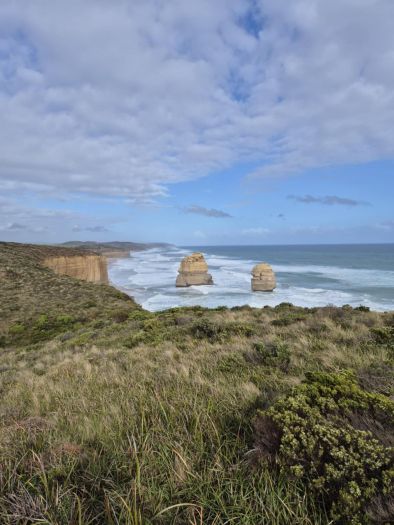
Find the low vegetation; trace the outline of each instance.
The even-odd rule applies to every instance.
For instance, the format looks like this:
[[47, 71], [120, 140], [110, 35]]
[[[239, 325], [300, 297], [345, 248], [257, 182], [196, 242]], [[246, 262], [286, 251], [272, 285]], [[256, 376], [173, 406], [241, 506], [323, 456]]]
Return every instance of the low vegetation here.
[[378, 313], [349, 307], [304, 309], [287, 304], [261, 309], [245, 307], [208, 310], [198, 307], [173, 309], [156, 313], [145, 312], [127, 296], [107, 285], [95, 285], [57, 276], [42, 266], [34, 250], [16, 245], [0, 245], [0, 524], [109, 524], [113, 525], [164, 524], [263, 524], [272, 525], [386, 524], [394, 522], [393, 465], [394, 313]]
[[255, 421], [257, 449], [263, 461], [267, 459], [275, 464], [286, 474], [304, 481], [309, 490], [324, 502], [334, 522], [361, 523], [365, 515], [372, 519], [376, 518], [376, 508], [379, 508], [379, 521], [389, 522], [393, 516], [394, 492], [394, 402], [381, 394], [368, 392], [359, 387], [353, 374], [309, 372], [304, 383], [298, 386], [288, 395], [280, 399], [265, 411], [260, 411]]

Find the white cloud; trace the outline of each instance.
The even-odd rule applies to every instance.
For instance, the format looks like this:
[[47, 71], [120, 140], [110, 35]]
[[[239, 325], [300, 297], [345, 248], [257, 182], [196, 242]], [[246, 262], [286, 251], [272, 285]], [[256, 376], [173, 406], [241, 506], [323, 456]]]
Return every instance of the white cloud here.
[[231, 218], [232, 216], [225, 211], [212, 208], [208, 208], [198, 205], [192, 205], [181, 209], [184, 213], [188, 213], [200, 215], [207, 217], [214, 218]]
[[20, 224], [22, 223], [11, 222], [13, 223], [8, 223], [4, 225], [0, 225], [0, 231], [5, 232], [9, 232], [13, 234], [20, 233], [30, 232], [31, 233], [42, 233], [46, 228], [41, 226], [37, 226], [35, 227], [30, 225]]
[[0, 226], [0, 230], [9, 231], [17, 231], [26, 230], [27, 228], [27, 226], [19, 223], [13, 222], [12, 223], [8, 223], [3, 226]]
[[[133, 201], [147, 202], [167, 194], [170, 183], [196, 178], [246, 159], [262, 163], [253, 176], [277, 176], [313, 167], [394, 157], [394, 55], [393, 6], [392, 0], [262, 0], [250, 1], [225, 0], [189, 2], [182, 0], [70, 0], [62, 3], [51, 0], [2, 0], [0, 8], [0, 186], [4, 189], [43, 189], [60, 193], [80, 191], [93, 194], [124, 196]], [[244, 23], [248, 14], [254, 25]]]
[[103, 233], [109, 232], [109, 231], [105, 226], [101, 225], [88, 226], [82, 227], [79, 225], [74, 225], [72, 229], [73, 232], [77, 232], [78, 233], [82, 232]]
[[[45, 208], [21, 204], [15, 199], [0, 197], [0, 231], [9, 234], [11, 239], [14, 234], [22, 235], [28, 233], [35, 233], [52, 232], [55, 236], [57, 232], [80, 232], [105, 233], [111, 231], [105, 226], [101, 225], [97, 225], [95, 217], [85, 213], [78, 212], [73, 210], [61, 209], [56, 210]], [[82, 226], [76, 225], [76, 221], [81, 221]], [[113, 218], [109, 222], [117, 222], [117, 218]]]

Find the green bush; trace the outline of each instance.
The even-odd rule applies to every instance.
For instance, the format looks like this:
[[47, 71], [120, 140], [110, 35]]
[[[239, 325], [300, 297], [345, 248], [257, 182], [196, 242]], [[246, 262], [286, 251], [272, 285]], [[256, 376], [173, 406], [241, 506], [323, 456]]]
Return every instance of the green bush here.
[[274, 310], [281, 309], [290, 309], [294, 308], [294, 305], [292, 303], [288, 302], [283, 302], [273, 307], [276, 309]]
[[364, 312], [368, 312], [370, 311], [370, 307], [364, 306], [365, 305], [361, 305], [359, 306], [354, 308], [354, 310]]
[[394, 346], [394, 327], [390, 326], [385, 326], [387, 327], [377, 328], [373, 328], [371, 331], [374, 339], [376, 343], [387, 346], [392, 347]]
[[[350, 373], [333, 374], [317, 373], [308, 373], [305, 383], [296, 387], [290, 395], [279, 400], [269, 409], [259, 412], [255, 420], [256, 446], [262, 456], [273, 462], [284, 472], [304, 481], [311, 492], [325, 504], [334, 523], [350, 524], [383, 523], [392, 523], [394, 519], [394, 509], [389, 502], [394, 496], [394, 451], [393, 447], [394, 415], [394, 403], [385, 396], [368, 392], [359, 387]], [[375, 519], [378, 506], [379, 519]]]
[[10, 334], [15, 335], [23, 333], [25, 330], [25, 326], [21, 323], [17, 323], [11, 326], [10, 325], [9, 332]]
[[59, 314], [56, 316], [51, 316], [47, 314], [40, 314], [36, 320], [32, 322], [31, 329], [31, 341], [35, 343], [47, 340], [76, 326], [77, 320], [73, 316], [66, 314]]
[[67, 314], [62, 314], [57, 316], [56, 316], [54, 325], [55, 324], [58, 327], [64, 327], [71, 326], [73, 323], [74, 325], [75, 320], [73, 317]]
[[231, 354], [224, 357], [218, 362], [218, 368], [219, 372], [236, 374], [238, 376], [243, 369], [245, 369], [246, 365], [244, 360], [241, 355], [237, 354]]
[[134, 309], [134, 310], [130, 312], [128, 316], [130, 320], [136, 320], [136, 321], [149, 319], [153, 317], [153, 315], [151, 312], [137, 308]]
[[284, 317], [277, 319], [272, 320], [271, 323], [274, 326], [288, 326], [296, 322], [304, 321], [307, 317], [305, 315], [295, 314], [289, 314]]
[[128, 336], [124, 342], [124, 346], [128, 348], [133, 348], [140, 344], [147, 344], [155, 346], [171, 339], [166, 325], [158, 319], [154, 317], [149, 317], [140, 323], [140, 329]]
[[202, 319], [193, 323], [188, 332], [195, 338], [201, 340], [206, 339], [213, 343], [227, 340], [234, 336], [245, 337], [251, 337], [254, 333], [254, 329], [251, 325], [236, 322], [224, 323], [218, 323], [212, 322], [206, 319]]
[[131, 349], [139, 345], [139, 344], [143, 344], [146, 340], [145, 334], [141, 331], [132, 334], [125, 339], [123, 343], [125, 347]]
[[252, 344], [253, 348], [257, 354], [260, 361], [263, 365], [270, 366], [274, 366], [280, 369], [285, 372], [289, 370], [288, 369], [290, 364], [290, 352], [287, 345], [279, 340], [272, 343], [266, 344], [262, 342], [256, 342]]
[[120, 308], [110, 312], [110, 318], [117, 323], [122, 323], [128, 320], [129, 319], [130, 311], [129, 309], [122, 309]]

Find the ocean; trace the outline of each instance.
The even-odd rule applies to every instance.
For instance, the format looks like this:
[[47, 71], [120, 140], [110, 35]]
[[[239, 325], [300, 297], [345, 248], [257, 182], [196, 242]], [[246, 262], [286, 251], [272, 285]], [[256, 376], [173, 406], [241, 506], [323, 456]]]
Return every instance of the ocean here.
[[[379, 245], [232, 246], [171, 247], [134, 252], [131, 258], [111, 260], [109, 267], [109, 275], [111, 283], [130, 295], [147, 310], [157, 311], [178, 306], [200, 305], [207, 307], [249, 305], [255, 307], [274, 306], [282, 302], [290, 302], [296, 305], [307, 307], [348, 304], [354, 306], [364, 305], [378, 311], [394, 310], [394, 244]], [[215, 284], [211, 286], [199, 286], [187, 288], [175, 288], [175, 280], [181, 259], [194, 251], [200, 251], [204, 254]], [[277, 287], [272, 293], [252, 293], [250, 286], [250, 271], [257, 262], [268, 262], [276, 273]]]

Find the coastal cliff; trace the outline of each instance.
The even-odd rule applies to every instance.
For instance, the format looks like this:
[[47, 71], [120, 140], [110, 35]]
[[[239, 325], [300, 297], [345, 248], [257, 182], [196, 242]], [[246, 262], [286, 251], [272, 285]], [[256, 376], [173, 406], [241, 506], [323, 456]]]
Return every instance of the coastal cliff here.
[[43, 264], [59, 275], [65, 275], [90, 282], [108, 284], [108, 274], [106, 256], [85, 254], [83, 255], [77, 255], [52, 257], [48, 257], [43, 260]]
[[[376, 525], [394, 522], [393, 438], [394, 432], [394, 312], [372, 312], [365, 306], [301, 308], [285, 302], [273, 308], [231, 307], [210, 309], [194, 306], [150, 312], [139, 307], [130, 297], [115, 288], [59, 275], [44, 265], [43, 260], [101, 255], [76, 249], [0, 242], [0, 439], [1, 457], [0, 514], [3, 525], [33, 521], [63, 525], [78, 522], [102, 523], [105, 510], [125, 523], [128, 517], [119, 506], [118, 494], [137, 516], [137, 523], [153, 523], [152, 517], [168, 511], [166, 523], [235, 523], [243, 515], [242, 523]], [[203, 263], [185, 270], [207, 271]], [[180, 507], [179, 501], [193, 501], [193, 507]], [[136, 429], [130, 442], [127, 429]], [[223, 493], [228, 495], [224, 506], [220, 504]], [[131, 495], [124, 489], [135, 485]], [[108, 497], [102, 489], [109, 486]]]

